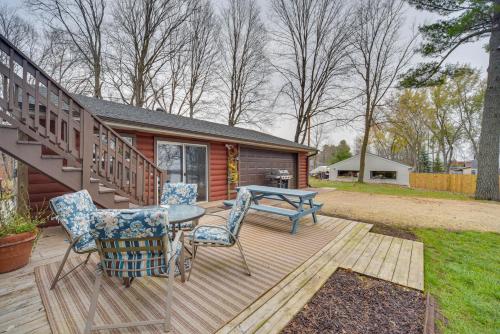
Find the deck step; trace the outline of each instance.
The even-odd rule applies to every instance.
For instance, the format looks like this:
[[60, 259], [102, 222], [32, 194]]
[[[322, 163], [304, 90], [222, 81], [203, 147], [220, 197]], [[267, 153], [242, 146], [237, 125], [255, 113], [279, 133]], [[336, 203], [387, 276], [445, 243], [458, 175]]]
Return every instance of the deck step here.
[[115, 189], [109, 188], [102, 186], [99, 187], [99, 192], [100, 194], [115, 193]]
[[82, 170], [82, 168], [78, 167], [64, 166], [66, 167], [62, 167], [62, 170], [65, 172], [81, 172]]
[[117, 195], [115, 195], [114, 200], [116, 203], [120, 203], [129, 202], [129, 198]]
[[41, 155], [41, 158], [46, 159], [61, 159], [61, 160], [65, 158], [58, 155]]
[[338, 267], [344, 256], [343, 249], [354, 247], [371, 229], [372, 225], [355, 222], [345, 224], [339, 224], [339, 229], [337, 237], [286, 277], [237, 316], [217, 331], [218, 334], [235, 333], [253, 333], [257, 332], [266, 333], [279, 333], [288, 322], [308, 301]]
[[42, 144], [40, 142], [25, 140], [18, 140], [17, 143], [23, 145], [37, 145], [41, 146]]

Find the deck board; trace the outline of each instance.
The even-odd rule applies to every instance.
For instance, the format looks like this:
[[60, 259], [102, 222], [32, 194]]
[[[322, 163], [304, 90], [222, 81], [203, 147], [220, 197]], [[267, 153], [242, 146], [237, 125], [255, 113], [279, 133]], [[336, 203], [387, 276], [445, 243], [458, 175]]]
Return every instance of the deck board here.
[[[421, 290], [424, 288], [424, 271], [423, 243], [410, 241], [369, 232], [371, 225], [343, 219], [318, 215], [318, 223], [314, 224], [311, 219], [301, 220], [301, 225], [322, 229], [336, 236], [312, 256], [293, 270], [274, 286], [261, 295], [242, 311], [220, 328], [217, 333], [257, 332], [277, 333], [306, 303], [338, 267], [351, 269], [363, 274], [376, 277]], [[60, 228], [49, 228], [44, 231], [33, 252], [30, 264], [23, 269], [10, 273], [0, 275], [0, 332], [39, 333], [51, 332], [34, 277], [34, 267], [59, 261], [66, 249], [65, 237]], [[193, 284], [198, 284], [202, 281], [210, 282], [206, 287], [198, 286], [211, 291], [220, 300], [215, 304], [210, 300], [198, 301], [197, 305], [212, 314], [214, 318], [203, 320], [210, 326], [214, 326], [216, 319], [223, 319], [242, 306], [249, 292], [244, 289], [232, 291], [229, 296], [209, 266], [200, 262], [193, 274], [198, 276], [199, 280], [193, 280]], [[219, 262], [215, 255], [206, 253], [206, 256], [219, 271], [229, 278], [241, 269], [240, 259], [236, 255], [226, 259], [226, 263]], [[295, 245], [280, 243], [279, 250], [282, 255], [276, 269], [283, 270], [292, 267]], [[276, 274], [272, 267], [255, 277], [255, 289], [262, 288], [267, 280], [276, 279]], [[264, 249], [248, 249], [250, 258], [273, 258], [275, 254], [270, 254]], [[201, 298], [190, 288], [179, 292], [179, 297], [187, 301]], [[276, 221], [284, 218], [271, 215], [262, 214], [262, 224]], [[299, 229], [296, 241], [300, 245], [302, 233], [309, 233], [304, 229]], [[266, 235], [250, 235], [251, 238], [266, 238]], [[276, 235], [268, 242], [279, 241], [281, 237]], [[192, 319], [186, 319], [186, 329]]]

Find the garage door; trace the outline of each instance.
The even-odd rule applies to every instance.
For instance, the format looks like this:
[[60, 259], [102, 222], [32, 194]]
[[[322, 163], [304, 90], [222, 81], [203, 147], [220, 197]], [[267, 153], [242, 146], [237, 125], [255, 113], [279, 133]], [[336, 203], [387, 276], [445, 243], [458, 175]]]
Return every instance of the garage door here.
[[248, 147], [240, 147], [240, 183], [242, 186], [251, 184], [260, 185], [268, 185], [268, 183], [265, 179], [265, 176], [268, 171], [275, 168], [282, 169], [287, 169], [293, 177], [289, 186], [291, 188], [296, 188], [297, 176], [297, 153], [289, 153], [270, 150], [257, 149]]

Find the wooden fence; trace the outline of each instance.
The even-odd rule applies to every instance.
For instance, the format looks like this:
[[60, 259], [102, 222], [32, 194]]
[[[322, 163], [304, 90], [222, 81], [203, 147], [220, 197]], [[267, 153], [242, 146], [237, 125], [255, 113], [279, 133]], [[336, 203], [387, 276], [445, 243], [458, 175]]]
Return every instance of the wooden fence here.
[[[445, 174], [418, 173], [410, 173], [410, 186], [413, 188], [417, 188], [434, 190], [447, 191], [474, 195], [476, 188], [477, 175]], [[500, 182], [500, 176], [499, 178], [499, 184]]]

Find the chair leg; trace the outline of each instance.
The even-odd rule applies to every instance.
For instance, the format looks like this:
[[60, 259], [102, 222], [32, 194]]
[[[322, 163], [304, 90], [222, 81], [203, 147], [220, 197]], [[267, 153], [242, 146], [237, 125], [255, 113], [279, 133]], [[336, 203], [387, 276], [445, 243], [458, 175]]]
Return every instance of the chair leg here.
[[184, 249], [184, 245], [182, 245], [181, 253], [178, 259], [178, 263], [177, 263], [181, 277], [181, 282], [185, 282], [186, 278], [185, 273], [185, 260]]
[[95, 278], [93, 293], [91, 299], [91, 303], [89, 309], [87, 318], [84, 331], [84, 334], [89, 334], [91, 331], [94, 318], [97, 306], [98, 299], [99, 293], [102, 277], [102, 272], [101, 270], [97, 270], [96, 275], [96, 280]]
[[239, 240], [240, 239], [236, 239], [237, 245], [239, 249], [243, 262], [243, 263], [248, 275], [251, 276], [251, 272], [248, 265], [245, 257], [244, 254], [242, 246]]
[[73, 245], [74, 244], [70, 244], [66, 252], [55, 276], [51, 284], [50, 290], [52, 290], [56, 285], [58, 281], [63, 269], [69, 255]]
[[198, 246], [197, 247], [194, 243], [193, 245], [193, 252], [191, 260], [191, 267], [188, 274], [187, 281], [189, 281], [194, 265], [196, 255]]
[[84, 262], [84, 266], [85, 265], [87, 264], [89, 260], [91, 255], [93, 254], [91, 253], [90, 252]]
[[173, 297], [173, 286], [175, 274], [175, 268], [174, 271], [169, 273], [167, 281], [167, 290], [166, 311], [165, 324], [164, 326], [165, 332], [170, 333], [171, 329], [172, 329], [171, 320], [172, 307]]

